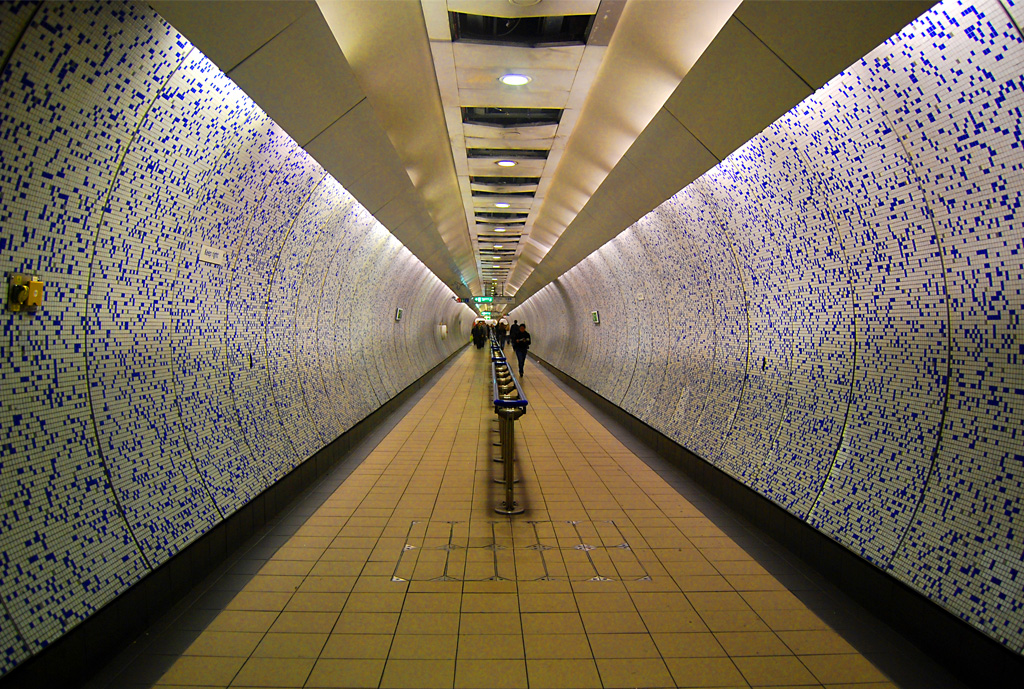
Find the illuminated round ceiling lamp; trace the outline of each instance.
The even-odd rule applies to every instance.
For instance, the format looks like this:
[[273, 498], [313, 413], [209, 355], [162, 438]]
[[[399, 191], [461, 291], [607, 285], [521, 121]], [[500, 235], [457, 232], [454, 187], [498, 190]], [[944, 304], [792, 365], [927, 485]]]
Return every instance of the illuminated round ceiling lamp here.
[[499, 202], [494, 204], [495, 207], [500, 208], [509, 208], [511, 204], [503, 202]]
[[530, 76], [509, 73], [501, 76], [499, 79], [503, 84], [511, 86], [521, 86], [527, 84], [532, 80]]
[[512, 167], [517, 165], [516, 161], [508, 160], [501, 160], [496, 162], [496, 165], [503, 167]]

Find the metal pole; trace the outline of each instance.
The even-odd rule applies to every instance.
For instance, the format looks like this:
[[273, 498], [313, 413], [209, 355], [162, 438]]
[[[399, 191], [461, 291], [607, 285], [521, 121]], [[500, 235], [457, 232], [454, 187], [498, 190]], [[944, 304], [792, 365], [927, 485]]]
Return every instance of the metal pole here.
[[515, 470], [514, 465], [515, 454], [514, 439], [514, 420], [518, 415], [514, 409], [500, 409], [496, 411], [500, 419], [499, 424], [504, 469], [505, 499], [503, 503], [495, 508], [496, 512], [503, 514], [518, 514], [523, 512], [524, 508], [516, 504], [514, 497], [514, 487], [515, 483], [514, 474]]

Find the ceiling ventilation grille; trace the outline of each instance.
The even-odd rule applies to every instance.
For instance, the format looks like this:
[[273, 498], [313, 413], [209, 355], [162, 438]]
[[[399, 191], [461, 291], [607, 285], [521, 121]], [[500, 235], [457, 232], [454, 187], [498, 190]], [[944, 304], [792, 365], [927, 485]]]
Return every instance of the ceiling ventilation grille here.
[[464, 124], [479, 125], [498, 127], [511, 127], [557, 125], [561, 119], [562, 109], [554, 108], [523, 108], [480, 106], [467, 107], [462, 106], [462, 120]]
[[495, 45], [506, 45], [526, 47], [549, 47], [582, 45], [586, 43], [596, 15], [541, 16], [533, 17], [499, 17], [469, 14], [458, 12], [449, 12], [449, 23], [452, 41], [459, 41]]
[[487, 158], [507, 158], [530, 159], [547, 159], [550, 152], [546, 150], [526, 149], [499, 149], [469, 148], [467, 150], [468, 158], [472, 159]]

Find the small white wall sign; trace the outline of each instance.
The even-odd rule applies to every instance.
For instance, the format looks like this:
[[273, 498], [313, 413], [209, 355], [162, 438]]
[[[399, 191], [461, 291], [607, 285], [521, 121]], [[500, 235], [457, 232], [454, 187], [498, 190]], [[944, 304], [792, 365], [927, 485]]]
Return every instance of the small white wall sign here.
[[226, 250], [204, 245], [200, 249], [198, 260], [207, 263], [222, 266], [226, 265], [227, 254]]

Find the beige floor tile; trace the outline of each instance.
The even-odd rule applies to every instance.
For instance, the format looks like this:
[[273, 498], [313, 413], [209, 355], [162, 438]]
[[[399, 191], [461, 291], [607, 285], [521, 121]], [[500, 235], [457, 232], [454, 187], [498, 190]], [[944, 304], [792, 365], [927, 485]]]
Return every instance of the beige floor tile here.
[[792, 593], [786, 590], [778, 591], [744, 591], [741, 595], [755, 611], [772, 610], [806, 610], [807, 606]]
[[310, 572], [310, 576], [358, 576], [362, 571], [366, 561], [351, 561], [345, 560], [341, 561], [325, 560], [321, 560], [314, 565]]
[[772, 576], [768, 575], [744, 575], [726, 574], [725, 577], [729, 584], [738, 591], [782, 591], [786, 590], [784, 585]]
[[349, 594], [344, 610], [346, 612], [401, 612], [403, 605], [406, 593], [367, 592], [353, 592]]
[[281, 612], [270, 629], [270, 632], [331, 633], [340, 614], [336, 612]]
[[864, 657], [858, 654], [838, 654], [834, 655], [817, 655], [799, 656], [800, 660], [806, 665], [817, 679], [824, 684], [879, 682], [885, 682], [889, 679]]
[[298, 588], [298, 592], [321, 593], [346, 593], [351, 591], [356, 580], [356, 576], [312, 576], [304, 578]]
[[461, 605], [461, 594], [451, 593], [406, 593], [405, 603], [402, 609], [403, 612], [446, 612], [459, 613]]
[[459, 634], [518, 634], [523, 633], [519, 614], [515, 613], [463, 613], [460, 618], [459, 625]]
[[702, 613], [711, 610], [750, 610], [751, 606], [738, 593], [732, 592], [688, 592], [686, 596], [695, 610]]
[[206, 631], [229, 631], [252, 632], [265, 632], [272, 626], [280, 613], [269, 611], [225, 611], [218, 614], [211, 623], [207, 626]]
[[740, 687], [745, 686], [746, 682], [740, 672], [729, 658], [666, 658], [665, 661], [678, 687]]
[[640, 614], [635, 612], [580, 613], [587, 635], [606, 633], [644, 633], [648, 631]]
[[456, 613], [422, 613], [404, 612], [398, 620], [397, 625], [397, 633], [404, 634], [460, 634], [460, 615]]
[[459, 636], [447, 634], [430, 635], [418, 634], [396, 634], [393, 638], [388, 659], [455, 659]]
[[581, 612], [633, 612], [637, 609], [631, 596], [624, 591], [620, 592], [611, 592], [589, 593], [577, 591], [575, 595], [577, 604]]
[[792, 655], [790, 649], [772, 632], [717, 632], [715, 635], [719, 642], [729, 655], [733, 657], [746, 656], [781, 656]]
[[393, 634], [399, 622], [399, 613], [365, 613], [343, 612], [338, 616], [335, 626], [331, 631], [335, 634]]
[[576, 634], [525, 634], [523, 638], [526, 656], [528, 660], [541, 659], [569, 658], [576, 659], [593, 659], [593, 654], [587, 636], [581, 633]]
[[352, 689], [375, 689], [379, 686], [385, 663], [384, 659], [333, 659], [321, 658], [315, 662], [305, 687], [316, 688], [331, 688], [344, 687]]
[[633, 590], [629, 594], [633, 604], [638, 611], [657, 611], [668, 612], [672, 611], [689, 612], [694, 610], [685, 594], [678, 592], [650, 592]]
[[711, 575], [680, 574], [669, 570], [673, 579], [682, 591], [686, 592], [705, 591], [733, 591], [732, 586], [723, 576]]
[[594, 658], [615, 658], [619, 659], [632, 658], [656, 658], [660, 657], [659, 651], [650, 635], [646, 633], [628, 634], [594, 634], [588, 636]]
[[595, 661], [591, 659], [528, 659], [526, 663], [529, 683], [529, 687], [543, 687], [547, 689], [600, 689], [602, 685]]
[[253, 657], [282, 658], [318, 658], [328, 637], [327, 633], [310, 634], [306, 633], [268, 633], [263, 639], [253, 653]]
[[158, 680], [156, 685], [174, 685], [191, 686], [214, 685], [227, 686], [245, 662], [247, 658], [237, 657], [183, 656], [176, 660]]
[[524, 613], [573, 613], [577, 612], [576, 600], [572, 593], [519, 593], [519, 610]]
[[386, 663], [380, 685], [381, 689], [447, 689], [453, 686], [455, 659], [434, 660], [414, 659], [389, 659]]
[[795, 656], [765, 656], [763, 657], [733, 657], [733, 661], [750, 684], [755, 687], [768, 686], [780, 686], [813, 685], [818, 681]]
[[341, 612], [345, 605], [348, 595], [347, 593], [314, 592], [300, 592], [293, 593], [284, 610], [290, 612]]
[[514, 613], [519, 612], [519, 597], [513, 593], [467, 593], [462, 595], [461, 604], [461, 612], [499, 612]]
[[664, 661], [659, 658], [630, 659], [598, 658], [596, 661], [602, 682], [605, 689], [616, 687], [628, 688], [643, 687], [650, 689], [664, 687], [675, 687], [675, 683]]
[[258, 575], [279, 575], [304, 576], [308, 574], [315, 563], [311, 561], [297, 561], [273, 560], [267, 562], [259, 571]]
[[321, 652], [320, 657], [327, 658], [342, 658], [383, 659], [387, 658], [393, 637], [389, 634], [330, 634]]
[[796, 655], [815, 655], [856, 653], [855, 649], [848, 642], [832, 630], [816, 630], [814, 631], [782, 631], [777, 634]]
[[504, 689], [524, 689], [528, 687], [525, 661], [512, 659], [467, 659], [460, 657], [456, 664], [455, 689], [479, 689], [483, 688]]
[[767, 631], [769, 628], [755, 612], [747, 610], [709, 610], [700, 613], [701, 618], [710, 630], [714, 632]]
[[235, 657], [248, 657], [264, 637], [262, 632], [230, 632], [204, 631], [196, 638], [183, 654], [184, 655]]
[[641, 611], [640, 615], [647, 630], [652, 633], [662, 633], [679, 632], [683, 633], [706, 632], [708, 628], [701, 616], [694, 611], [669, 612], [665, 611]]
[[663, 658], [675, 657], [684, 658], [707, 657], [723, 657], [727, 655], [713, 634], [697, 632], [698, 633], [652, 633], [652, 637]]
[[298, 589], [305, 579], [301, 576], [278, 576], [257, 574], [251, 578], [241, 590], [246, 591], [292, 592]]
[[458, 636], [458, 659], [520, 659], [524, 657], [524, 641], [522, 635], [512, 634], [502, 634], [462, 635]]
[[759, 612], [760, 616], [773, 631], [796, 631], [829, 630], [828, 626], [811, 611], [805, 609], [801, 610], [763, 610]]
[[311, 658], [259, 658], [253, 657], [248, 660], [235, 677], [232, 686], [253, 687], [303, 687], [313, 667], [315, 661]]

